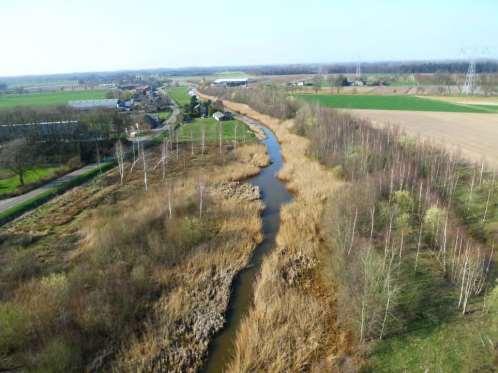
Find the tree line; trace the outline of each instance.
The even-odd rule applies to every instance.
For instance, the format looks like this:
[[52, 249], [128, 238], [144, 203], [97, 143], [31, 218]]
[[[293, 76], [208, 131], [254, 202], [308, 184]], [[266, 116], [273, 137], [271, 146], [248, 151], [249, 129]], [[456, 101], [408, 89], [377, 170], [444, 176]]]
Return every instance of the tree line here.
[[361, 343], [405, 332], [418, 320], [441, 321], [457, 312], [464, 314], [486, 309], [486, 296], [493, 284], [494, 243], [498, 238], [496, 229], [498, 190], [495, 171], [488, 168], [484, 162], [477, 164], [466, 161], [459, 154], [451, 153], [426, 141], [408, 136], [396, 127], [376, 128], [371, 123], [331, 109], [298, 103], [273, 87], [247, 89], [240, 93], [232, 90], [216, 91], [222, 97], [248, 104], [258, 111], [283, 119], [294, 118], [295, 132], [310, 139], [309, 155], [327, 166], [345, 185], [328, 198], [321, 230], [325, 241], [325, 258], [322, 266], [327, 278], [333, 277], [338, 305], [338, 319]]

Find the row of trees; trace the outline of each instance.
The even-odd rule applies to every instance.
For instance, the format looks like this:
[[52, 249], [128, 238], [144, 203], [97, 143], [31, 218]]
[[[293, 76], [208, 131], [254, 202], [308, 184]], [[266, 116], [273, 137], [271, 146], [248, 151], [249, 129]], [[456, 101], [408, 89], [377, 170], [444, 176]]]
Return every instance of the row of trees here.
[[[336, 191], [328, 200], [322, 228], [325, 236], [329, 254], [323, 270], [332, 272], [337, 288], [339, 320], [353, 330], [361, 342], [404, 331], [422, 314], [439, 321], [456, 309], [465, 315], [468, 311], [471, 299], [486, 293], [492, 272], [494, 245], [498, 235], [494, 226], [497, 214], [498, 188], [495, 171], [486, 168], [485, 163], [471, 165], [456, 154], [449, 153], [427, 141], [408, 137], [397, 128], [376, 128], [370, 123], [333, 110], [304, 104], [300, 107], [295, 117], [296, 132], [310, 139], [309, 155], [331, 168], [333, 173], [347, 181], [344, 188]], [[270, 88], [239, 90], [227, 90], [218, 93], [223, 97], [247, 103], [257, 110], [282, 118], [293, 116], [281, 108], [297, 103]]]
[[[376, 129], [368, 122], [331, 110], [308, 106], [301, 109], [297, 117], [298, 131], [311, 139], [310, 154], [332, 168], [350, 182], [349, 186], [330, 199], [324, 223], [332, 261], [331, 267], [339, 284], [339, 300], [344, 322], [351, 324], [361, 342], [373, 338], [383, 338], [386, 334], [398, 332], [406, 328], [421, 306], [432, 310], [441, 306], [436, 298], [421, 305], [417, 299], [427, 297], [427, 292], [444, 290], [434, 285], [438, 282], [433, 278], [428, 283], [420, 285], [425, 276], [435, 277], [442, 276], [445, 282], [451, 283], [457, 296], [451, 305], [444, 305], [443, 309], [454, 306], [466, 314], [470, 298], [483, 294], [486, 288], [494, 253], [492, 235], [479, 234], [496, 211], [493, 203], [498, 197], [495, 172], [487, 171], [484, 164], [472, 165], [464, 161], [457, 155], [451, 154], [424, 141], [408, 138], [396, 128]], [[470, 203], [483, 196], [487, 201], [471, 211], [463, 207], [467, 198]], [[472, 226], [469, 219], [477, 213], [481, 220]], [[480, 197], [475, 196], [478, 188]], [[436, 270], [431, 263], [437, 263]]]
[[20, 185], [25, 185], [25, 173], [31, 168], [44, 165], [63, 164], [70, 162], [69, 168], [73, 168], [82, 163], [94, 161], [99, 162], [102, 156], [110, 153], [116, 138], [124, 138], [126, 129], [131, 124], [130, 117], [112, 110], [100, 110], [85, 112], [79, 112], [62, 107], [49, 109], [16, 108], [11, 110], [0, 111], [0, 119], [4, 125], [0, 129], [0, 167], [7, 169], [19, 177]]
[[205, 87], [203, 90], [206, 94], [217, 97], [222, 99], [226, 99], [244, 103], [263, 113], [282, 119], [286, 119], [294, 117], [299, 107], [299, 102], [288, 96], [286, 92], [276, 85], [259, 85], [251, 88], [237, 88]]

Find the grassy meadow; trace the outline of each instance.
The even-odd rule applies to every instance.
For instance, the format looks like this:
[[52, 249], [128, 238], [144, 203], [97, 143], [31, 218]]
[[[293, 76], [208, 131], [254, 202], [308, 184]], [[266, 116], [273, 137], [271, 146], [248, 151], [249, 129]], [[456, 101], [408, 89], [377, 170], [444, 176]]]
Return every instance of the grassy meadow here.
[[340, 95], [310, 94], [301, 94], [296, 97], [311, 103], [318, 103], [325, 107], [345, 109], [362, 109], [385, 110], [420, 111], [447, 112], [478, 113], [498, 113], [498, 106], [470, 104], [465, 105], [406, 95]]
[[156, 113], [161, 121], [167, 120], [171, 115], [173, 113], [170, 111], [164, 111]]
[[191, 141], [192, 139], [196, 142], [200, 142], [201, 140], [203, 129], [205, 132], [205, 142], [219, 142], [219, 126], [222, 126], [223, 132], [223, 141], [230, 141], [235, 140], [235, 130], [237, 127], [237, 139], [239, 142], [248, 141], [254, 141], [256, 138], [253, 132], [249, 129], [247, 125], [240, 121], [236, 120], [231, 120], [219, 122], [212, 118], [198, 118], [189, 123], [182, 125], [179, 131], [179, 137], [180, 141]]
[[[24, 178], [25, 186], [29, 186], [31, 184], [39, 182], [43, 180], [52, 178], [62, 171], [62, 167], [40, 167], [36, 168], [27, 170]], [[4, 170], [0, 171], [0, 198], [4, 195], [14, 193], [21, 187], [20, 181], [18, 176], [10, 173]]]
[[178, 87], [172, 87], [168, 88], [168, 95], [180, 106], [182, 106], [190, 103], [191, 98], [188, 94], [188, 87], [184, 86], [180, 86]]
[[82, 90], [80, 91], [63, 91], [38, 93], [22, 94], [16, 94], [0, 95], [0, 109], [6, 109], [18, 106], [45, 107], [50, 106], [66, 105], [68, 101], [75, 100], [98, 99], [105, 99], [107, 90]]

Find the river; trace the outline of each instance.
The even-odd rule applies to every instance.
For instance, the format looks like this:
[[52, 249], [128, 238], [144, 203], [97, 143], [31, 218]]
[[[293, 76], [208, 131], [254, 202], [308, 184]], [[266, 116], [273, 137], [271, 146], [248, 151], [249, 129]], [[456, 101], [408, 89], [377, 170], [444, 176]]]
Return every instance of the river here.
[[270, 160], [270, 165], [262, 169], [260, 173], [247, 181], [251, 184], [259, 187], [265, 207], [262, 215], [263, 231], [264, 236], [263, 241], [256, 247], [247, 267], [237, 275], [232, 286], [232, 291], [226, 316], [226, 323], [223, 329], [216, 334], [210, 345], [207, 361], [201, 372], [221, 372], [225, 370], [228, 364], [233, 357], [236, 333], [242, 321], [251, 308], [254, 294], [254, 286], [263, 261], [275, 246], [280, 223], [280, 210], [282, 206], [293, 198], [284, 185], [276, 176], [283, 164], [280, 146], [273, 132], [256, 121], [239, 115], [236, 119], [256, 125], [263, 130], [266, 136], [262, 143], [266, 145]]

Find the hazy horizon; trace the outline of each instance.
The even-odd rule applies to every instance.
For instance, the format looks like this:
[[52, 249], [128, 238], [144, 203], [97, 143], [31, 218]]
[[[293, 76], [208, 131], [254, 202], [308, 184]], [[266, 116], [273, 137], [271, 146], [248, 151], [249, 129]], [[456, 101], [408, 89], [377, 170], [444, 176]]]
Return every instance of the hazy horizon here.
[[367, 62], [386, 61], [456, 60], [464, 58], [461, 49], [471, 47], [474, 55], [493, 59], [498, 57], [495, 42], [498, 32], [498, 24], [495, 20], [498, 4], [492, 0], [468, 1], [441, 1], [436, 4], [427, 0], [401, 4], [391, 0], [378, 1], [374, 5], [364, 0], [345, 2], [314, 0], [307, 2], [305, 6], [296, 6], [287, 2], [254, 0], [248, 7], [225, 0], [169, 4], [154, 0], [135, 6], [136, 2], [111, 0], [104, 3], [90, 0], [83, 4], [58, 0], [20, 0], [13, 3], [1, 3], [0, 8], [0, 33], [10, 36], [3, 40], [4, 58], [0, 60], [0, 77], [136, 70], [298, 64], [346, 63], [359, 60]]

